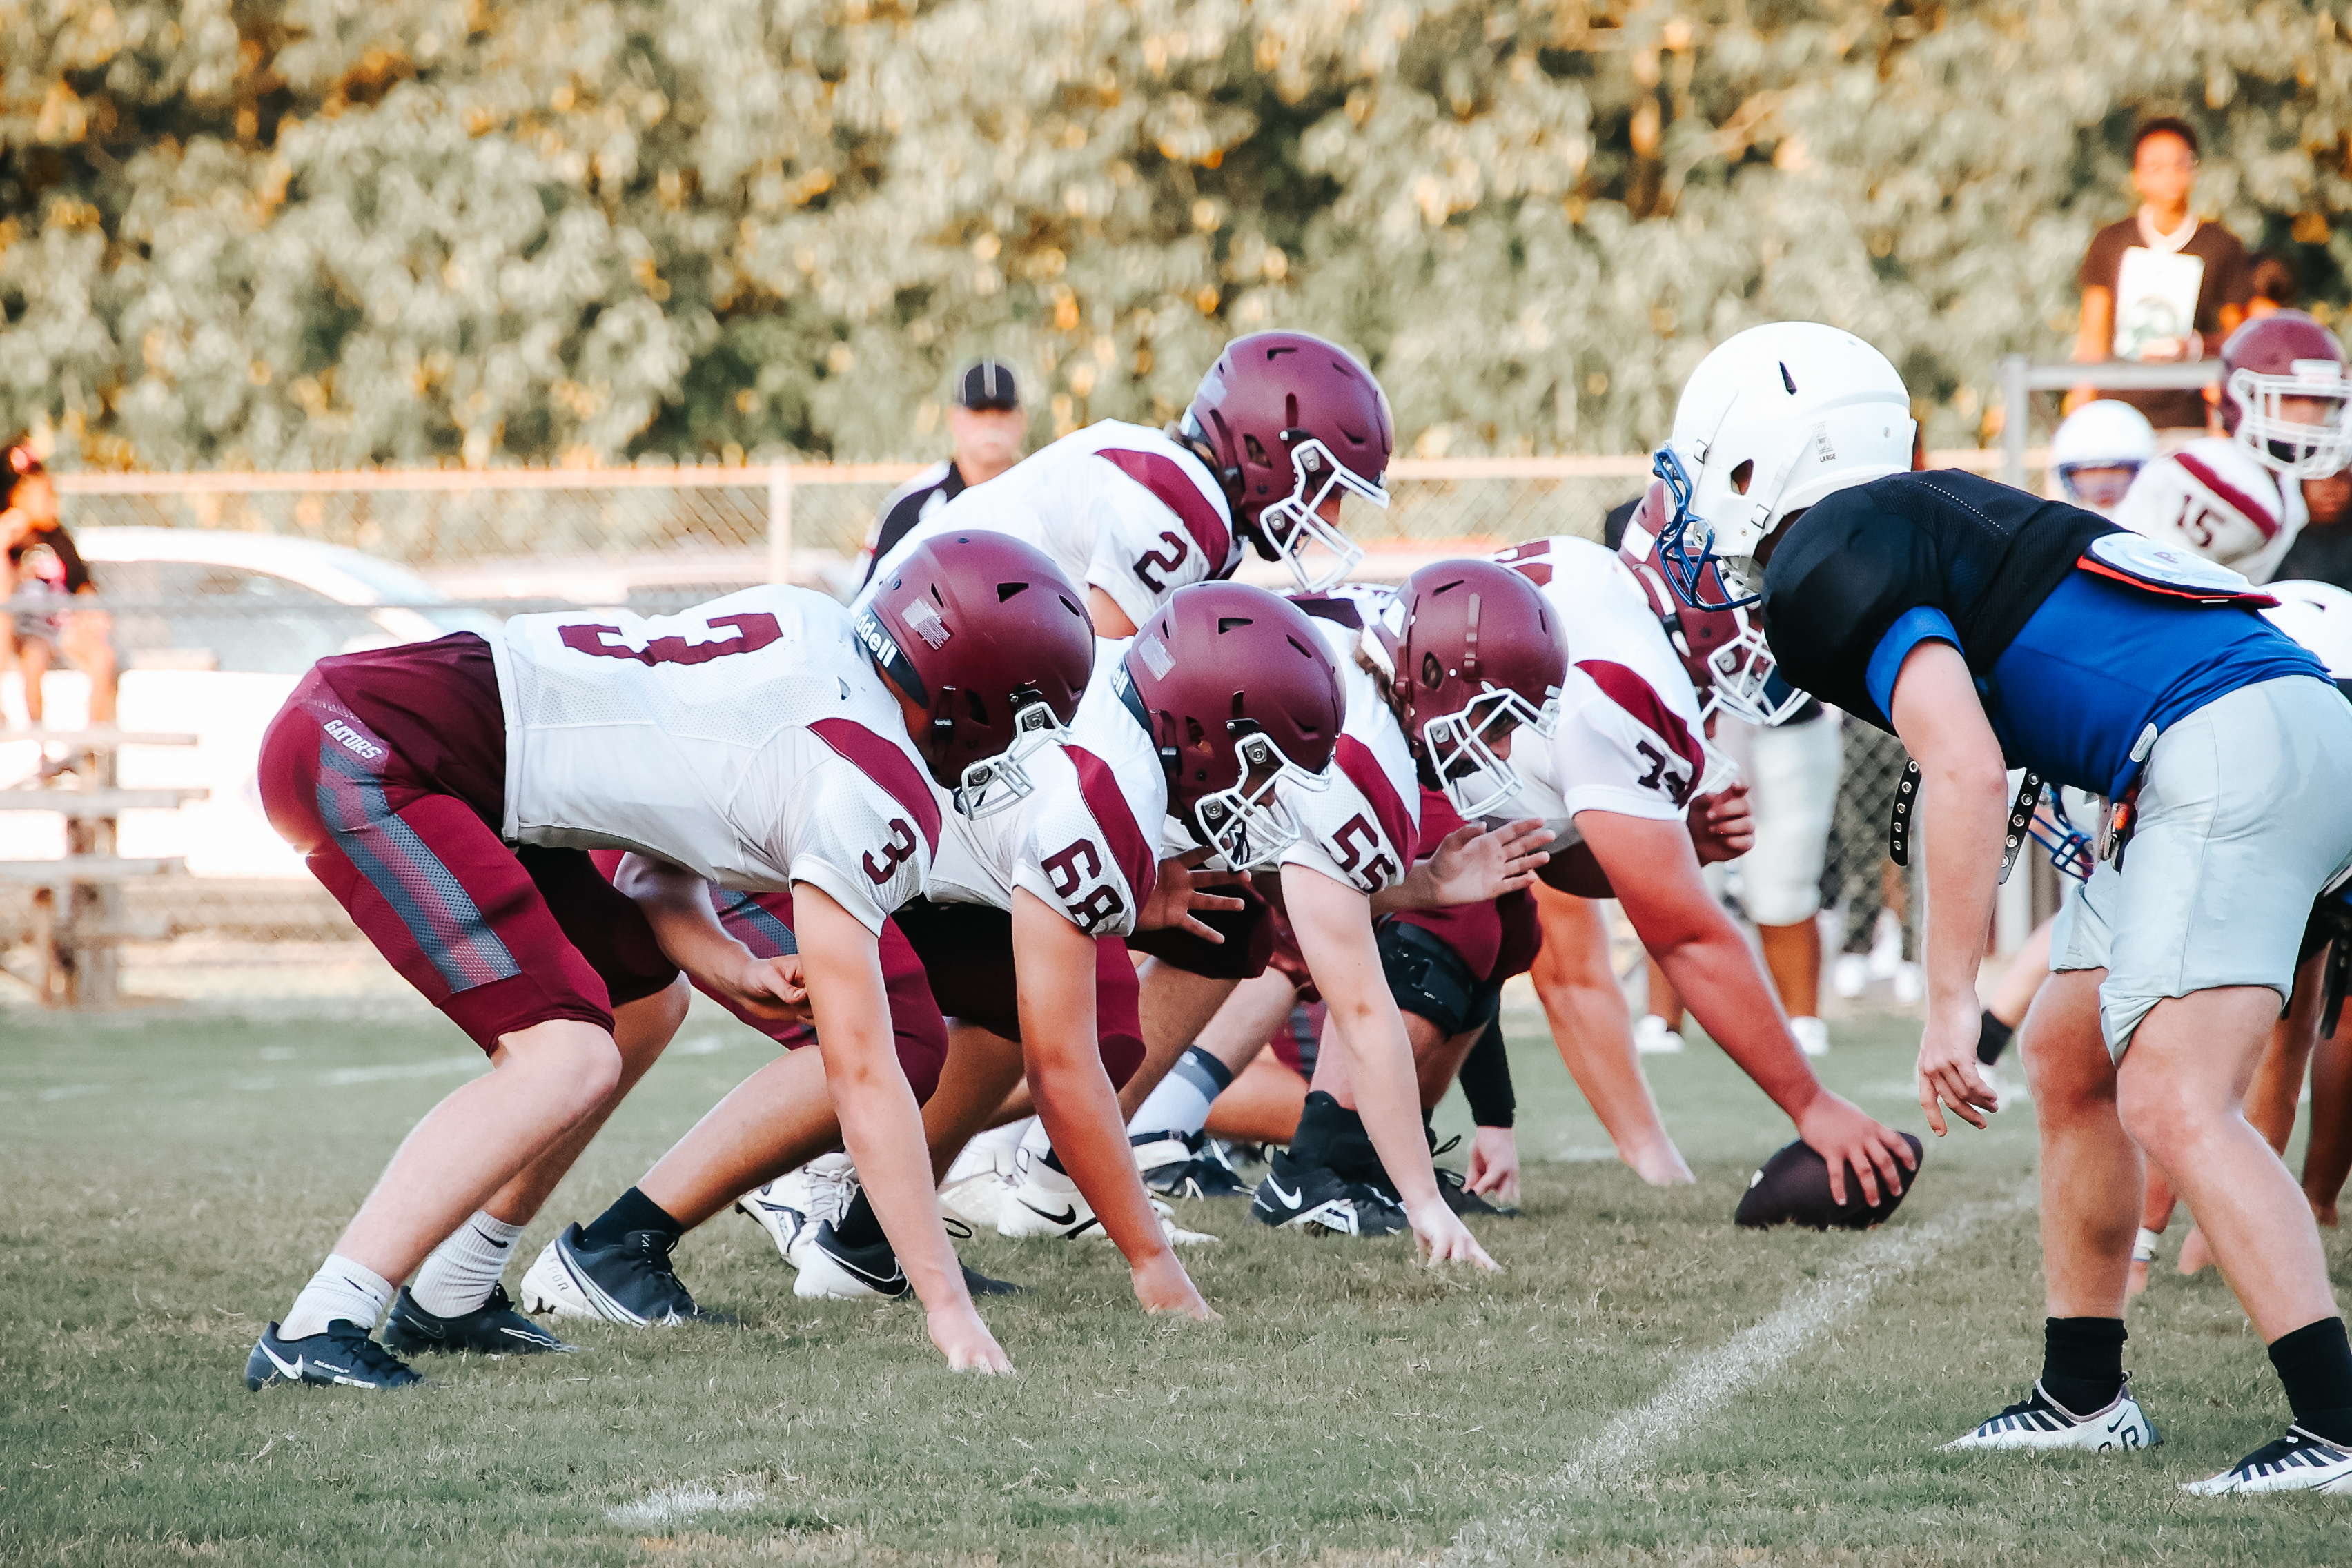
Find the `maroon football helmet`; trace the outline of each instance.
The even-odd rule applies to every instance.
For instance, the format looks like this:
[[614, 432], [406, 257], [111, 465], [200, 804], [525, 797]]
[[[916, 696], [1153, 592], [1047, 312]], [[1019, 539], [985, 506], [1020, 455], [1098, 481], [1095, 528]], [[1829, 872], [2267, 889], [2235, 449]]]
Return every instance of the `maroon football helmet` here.
[[1279, 797], [1278, 785], [1322, 789], [1345, 713], [1338, 672], [1311, 621], [1297, 606], [1262, 589], [1234, 583], [1205, 583], [1179, 589], [1133, 639], [1114, 679], [1114, 690], [1148, 729], [1168, 775], [1171, 813], [1191, 825], [1198, 837], [1237, 870], [1269, 866], [1299, 834], [1296, 821]]
[[1384, 667], [1381, 672], [1406, 737], [1455, 808], [1469, 819], [1480, 816], [1508, 800], [1520, 788], [1519, 775], [1492, 744], [1523, 726], [1548, 739], [1556, 729], [1567, 658], [1560, 630], [1543, 594], [1526, 576], [1491, 561], [1453, 559], [1412, 573], [1369, 626], [1364, 652]]
[[1663, 481], [1653, 481], [1628, 523], [1618, 553], [1643, 592], [1702, 700], [1735, 718], [1760, 725], [1778, 725], [1804, 705], [1808, 694], [1774, 679], [1778, 667], [1751, 608], [1696, 609], [1672, 589], [1661, 554], [1661, 532], [1673, 510]]
[[887, 576], [877, 576], [856, 607], [853, 625], [857, 637], [900, 693], [929, 709], [930, 722], [916, 746], [935, 780], [952, 792], [956, 810], [976, 819], [1003, 809], [1031, 793], [1024, 760], [1063, 738], [1093, 668], [1094, 630], [1082, 596], [1045, 554], [1003, 533], [974, 531], [933, 537], [910, 550]]
[[[1369, 371], [1339, 346], [1303, 331], [1265, 331], [1233, 340], [1203, 379], [1181, 424], [1180, 433], [1211, 449], [1239, 531], [1265, 560], [1284, 562], [1301, 589], [1318, 592], [1340, 581], [1361, 556], [1362, 550], [1318, 515], [1318, 509], [1336, 488], [1385, 510], [1389, 498], [1381, 480], [1393, 447], [1392, 419], [1385, 395]], [[1326, 564], [1311, 569], [1304, 556], [1310, 544], [1328, 553]]]
[[[2352, 463], [2352, 434], [2344, 422], [2352, 390], [2343, 345], [2331, 331], [2301, 310], [2283, 310], [2248, 321], [2229, 336], [2222, 347], [2223, 391], [2219, 409], [2224, 429], [2267, 468], [2295, 479], [2325, 478]], [[2318, 422], [2285, 417], [2283, 405], [2287, 399], [2316, 399], [2327, 406]]]

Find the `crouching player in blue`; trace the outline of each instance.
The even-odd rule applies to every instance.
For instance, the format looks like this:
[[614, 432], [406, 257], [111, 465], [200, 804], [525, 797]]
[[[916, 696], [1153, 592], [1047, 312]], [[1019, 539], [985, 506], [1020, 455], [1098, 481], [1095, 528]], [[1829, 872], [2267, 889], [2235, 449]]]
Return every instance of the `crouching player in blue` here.
[[2189, 1202], [2278, 1371], [2294, 1416], [2282, 1437], [2187, 1489], [2194, 1493], [2352, 1489], [2352, 1358], [2312, 1217], [2292, 1176], [2243, 1114], [2243, 1097], [2290, 988], [2312, 902], [2352, 864], [2352, 711], [2315, 658], [2252, 611], [2270, 601], [2233, 573], [2118, 529], [2094, 514], [1960, 472], [1909, 473], [1909, 397], [1894, 366], [1867, 344], [1827, 326], [1790, 323], [1752, 329], [1720, 345], [1692, 374], [1658, 467], [1678, 502], [1668, 549], [1687, 594], [1712, 556], [1735, 594], [1760, 594], [1767, 635], [1786, 679], [1900, 737], [1922, 770], [1917, 810], [1930, 896], [1926, 954], [1930, 1007], [1918, 1058], [1922, 1104], [1939, 1135], [1948, 1111], [1979, 1127], [1999, 1102], [1979, 1070], [1976, 977], [2004, 858], [2022, 836], [2007, 793], [2009, 766], [2110, 799], [2102, 862], [2053, 934], [2053, 979], [2032, 1006], [2021, 1038], [2040, 1123], [2048, 1310], [2044, 1369], [2030, 1393], [1951, 1447], [2131, 1449], [2158, 1440], [2121, 1368], [2125, 1289], [2146, 1156]]

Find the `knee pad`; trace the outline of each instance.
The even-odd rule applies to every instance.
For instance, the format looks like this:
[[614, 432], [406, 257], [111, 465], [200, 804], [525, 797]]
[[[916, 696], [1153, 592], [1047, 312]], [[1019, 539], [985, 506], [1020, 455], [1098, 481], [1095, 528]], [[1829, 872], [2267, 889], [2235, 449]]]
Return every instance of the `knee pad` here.
[[1499, 987], [1480, 981], [1455, 950], [1426, 927], [1392, 919], [1380, 926], [1377, 940], [1384, 973], [1399, 1009], [1427, 1018], [1449, 1037], [1484, 1025], [1498, 1005]]

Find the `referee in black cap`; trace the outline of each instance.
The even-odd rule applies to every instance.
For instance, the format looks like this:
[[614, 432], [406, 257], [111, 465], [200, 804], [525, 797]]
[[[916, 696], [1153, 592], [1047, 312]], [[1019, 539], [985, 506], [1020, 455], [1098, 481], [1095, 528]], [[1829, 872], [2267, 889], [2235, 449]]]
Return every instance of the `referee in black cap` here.
[[885, 500], [866, 542], [863, 582], [870, 578], [875, 565], [920, 521], [966, 489], [998, 476], [1022, 458], [1027, 421], [1011, 368], [990, 357], [967, 366], [959, 375], [947, 418], [954, 447], [952, 458], [927, 468]]

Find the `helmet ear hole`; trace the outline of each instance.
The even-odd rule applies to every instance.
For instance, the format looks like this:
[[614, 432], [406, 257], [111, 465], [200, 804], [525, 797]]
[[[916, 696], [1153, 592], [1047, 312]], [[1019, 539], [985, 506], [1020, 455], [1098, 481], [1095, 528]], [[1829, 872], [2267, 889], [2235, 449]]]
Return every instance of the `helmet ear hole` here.
[[1735, 493], [1745, 495], [1752, 479], [1754, 465], [1752, 460], [1743, 460], [1733, 468], [1729, 476], [1729, 483]]
[[1255, 435], [1245, 433], [1244, 438], [1244, 448], [1249, 463], [1260, 467], [1271, 467], [1270, 460], [1263, 446]]
[[980, 693], [967, 689], [964, 695], [969, 716], [975, 724], [985, 725], [989, 722], [988, 710]]
[[1032, 585], [1026, 582], [1001, 582], [997, 586], [997, 594], [1000, 604], [1006, 602], [1027, 589]]

